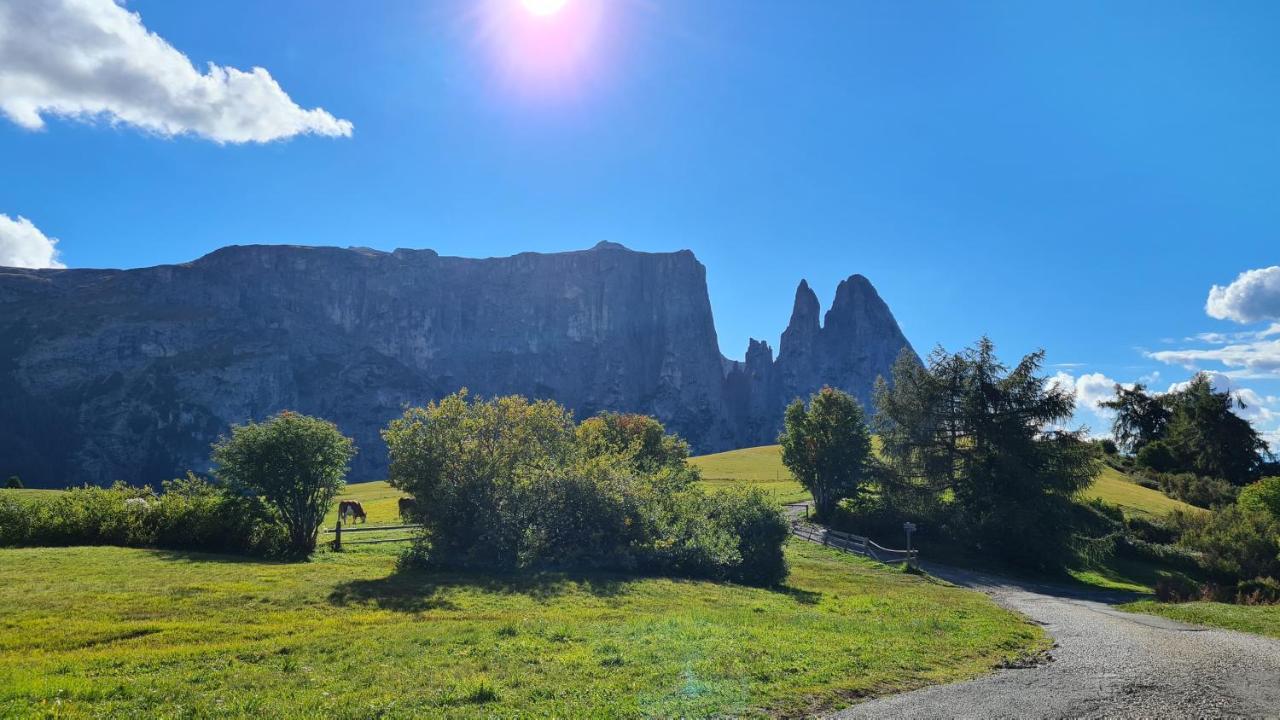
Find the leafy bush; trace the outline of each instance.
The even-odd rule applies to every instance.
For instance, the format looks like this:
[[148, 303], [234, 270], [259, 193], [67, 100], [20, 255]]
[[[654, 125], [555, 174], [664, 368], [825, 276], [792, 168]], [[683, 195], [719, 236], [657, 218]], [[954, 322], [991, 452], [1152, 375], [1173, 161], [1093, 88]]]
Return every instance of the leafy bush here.
[[1155, 476], [1161, 491], [1169, 496], [1199, 507], [1211, 508], [1235, 502], [1236, 488], [1224, 480], [1214, 478], [1198, 476], [1192, 473], [1160, 473]]
[[261, 498], [273, 507], [288, 532], [290, 552], [303, 557], [314, 551], [318, 529], [337, 494], [344, 485], [350, 461], [356, 452], [353, 441], [342, 435], [333, 423], [321, 419], [284, 411], [263, 422], [232, 427], [231, 436], [222, 438], [214, 447], [213, 458], [218, 476], [231, 487], [245, 495]]
[[1177, 573], [1161, 576], [1157, 581], [1154, 588], [1155, 598], [1162, 602], [1172, 602], [1176, 603], [1200, 600], [1216, 594], [1215, 589], [1195, 581], [1185, 575]]
[[569, 412], [552, 401], [531, 402], [516, 396], [474, 401], [463, 391], [426, 407], [410, 409], [384, 431], [391, 458], [390, 483], [416, 497], [424, 530], [408, 561], [432, 566], [512, 570], [540, 568], [639, 571], [767, 584], [780, 582], [786, 575], [781, 548], [789, 530], [780, 510], [761, 494], [707, 496], [696, 486], [697, 472], [685, 464], [687, 446], [651, 418], [613, 414], [591, 418], [575, 429]]
[[1114, 456], [1118, 454], [1118, 447], [1115, 441], [1108, 438], [1103, 438], [1099, 443], [1100, 448], [1105, 455], [1110, 456]]
[[1237, 502], [1243, 507], [1255, 511], [1266, 512], [1280, 522], [1280, 477], [1266, 477], [1240, 490]]
[[1270, 577], [1261, 577], [1250, 580], [1243, 580], [1237, 583], [1235, 601], [1240, 604], [1251, 605], [1270, 605], [1280, 603], [1280, 580]]
[[6, 489], [23, 489], [24, 486], [19, 476], [13, 475], [8, 478], [5, 485]]
[[777, 584], [786, 578], [788, 571], [782, 548], [790, 533], [789, 524], [767, 494], [757, 488], [748, 490], [726, 491], [710, 497], [710, 514], [712, 521], [737, 541], [737, 562], [726, 566], [726, 579], [746, 584], [765, 586]]
[[1163, 441], [1154, 441], [1145, 445], [1138, 451], [1135, 459], [1138, 466], [1162, 473], [1171, 472], [1177, 468], [1178, 462], [1171, 448]]
[[1167, 520], [1136, 515], [1125, 518], [1126, 527], [1134, 537], [1148, 543], [1159, 544], [1168, 544], [1176, 542], [1180, 535], [1180, 530]]
[[190, 474], [186, 479], [165, 483], [165, 492], [157, 494], [147, 487], [138, 488], [120, 484], [108, 489], [93, 487], [76, 488], [53, 496], [27, 499], [0, 498], [0, 546], [42, 546], [109, 545], [268, 555], [277, 554], [283, 545], [282, 529], [264, 508], [250, 499], [237, 496]]
[[1236, 505], [1229, 505], [1211, 513], [1176, 513], [1171, 517], [1182, 529], [1181, 544], [1202, 555], [1204, 568], [1219, 578], [1234, 583], [1241, 579], [1260, 577], [1280, 577], [1280, 525], [1269, 514]]

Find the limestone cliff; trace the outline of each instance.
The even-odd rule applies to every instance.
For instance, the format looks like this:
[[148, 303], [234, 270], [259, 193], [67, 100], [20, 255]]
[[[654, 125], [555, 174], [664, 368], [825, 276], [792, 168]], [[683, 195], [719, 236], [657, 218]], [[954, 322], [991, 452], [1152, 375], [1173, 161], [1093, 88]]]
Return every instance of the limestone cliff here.
[[727, 362], [720, 355], [702, 266], [689, 251], [651, 254], [603, 243], [588, 251], [478, 259], [442, 257], [429, 250], [374, 250], [280, 246], [226, 247], [192, 263], [131, 270], [0, 270], [0, 471], [42, 486], [121, 480], [152, 483], [207, 465], [210, 444], [233, 423], [262, 418], [284, 408], [331, 418], [361, 446], [352, 479], [382, 478], [387, 458], [378, 431], [406, 405], [435, 399], [464, 386], [479, 394], [517, 393], [560, 400], [582, 417], [608, 408], [654, 414], [704, 452], [772, 440], [784, 395], [808, 392], [824, 382], [853, 390], [861, 396], [906, 343], [875, 291], [858, 275], [843, 284], [823, 327], [818, 327], [816, 299], [804, 284], [777, 361], [765, 343], [753, 343], [745, 363]]

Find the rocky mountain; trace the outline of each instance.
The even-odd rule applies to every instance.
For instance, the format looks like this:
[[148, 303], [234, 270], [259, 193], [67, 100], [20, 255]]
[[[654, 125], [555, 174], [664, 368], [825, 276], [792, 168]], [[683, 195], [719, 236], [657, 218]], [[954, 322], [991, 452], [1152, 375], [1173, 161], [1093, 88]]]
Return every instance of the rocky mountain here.
[[485, 259], [442, 257], [430, 250], [377, 250], [278, 246], [232, 246], [183, 265], [127, 270], [28, 270], [0, 268], [0, 475], [19, 474], [30, 484], [49, 486], [119, 480], [154, 483], [189, 469], [206, 470], [210, 444], [233, 423], [262, 418], [284, 408], [331, 418], [360, 445], [352, 479], [383, 477], [387, 459], [378, 431], [406, 405], [435, 399], [464, 386], [481, 395], [512, 393], [557, 399], [583, 417], [608, 408], [654, 414], [704, 452], [773, 441], [784, 401], [829, 383], [866, 398], [872, 383], [908, 344], [885, 304], [861, 275], [843, 282], [821, 326], [817, 298], [803, 282], [776, 361], [768, 344], [753, 341], [743, 362], [727, 361], [720, 355], [702, 266], [689, 251], [650, 254], [603, 242], [591, 250]]

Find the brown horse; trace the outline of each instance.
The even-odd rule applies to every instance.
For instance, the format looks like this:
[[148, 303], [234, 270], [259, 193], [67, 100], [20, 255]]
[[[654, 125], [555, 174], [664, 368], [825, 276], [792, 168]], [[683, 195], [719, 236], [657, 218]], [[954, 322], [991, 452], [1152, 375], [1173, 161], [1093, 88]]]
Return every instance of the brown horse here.
[[416, 507], [416, 500], [412, 498], [405, 498], [403, 497], [398, 500], [398, 509], [399, 515], [402, 519], [407, 518], [412, 519], [414, 511]]
[[367, 514], [360, 502], [345, 500], [340, 501], [338, 515], [340, 521], [345, 521], [349, 514], [355, 520], [359, 520], [367, 523]]

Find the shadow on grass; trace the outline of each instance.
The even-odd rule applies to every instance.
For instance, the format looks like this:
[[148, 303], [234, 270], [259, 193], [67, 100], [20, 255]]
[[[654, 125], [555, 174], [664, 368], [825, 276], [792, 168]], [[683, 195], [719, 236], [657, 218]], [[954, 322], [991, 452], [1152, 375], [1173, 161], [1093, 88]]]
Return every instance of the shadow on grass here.
[[455, 610], [459, 608], [448, 596], [454, 591], [472, 590], [495, 594], [527, 596], [539, 602], [547, 602], [573, 591], [584, 592], [596, 597], [608, 598], [622, 595], [634, 578], [610, 575], [571, 574], [546, 572], [526, 575], [465, 573], [409, 569], [399, 570], [384, 578], [344, 582], [335, 587], [328, 598], [331, 605], [372, 604], [382, 609], [406, 612], [421, 612], [431, 610]]

